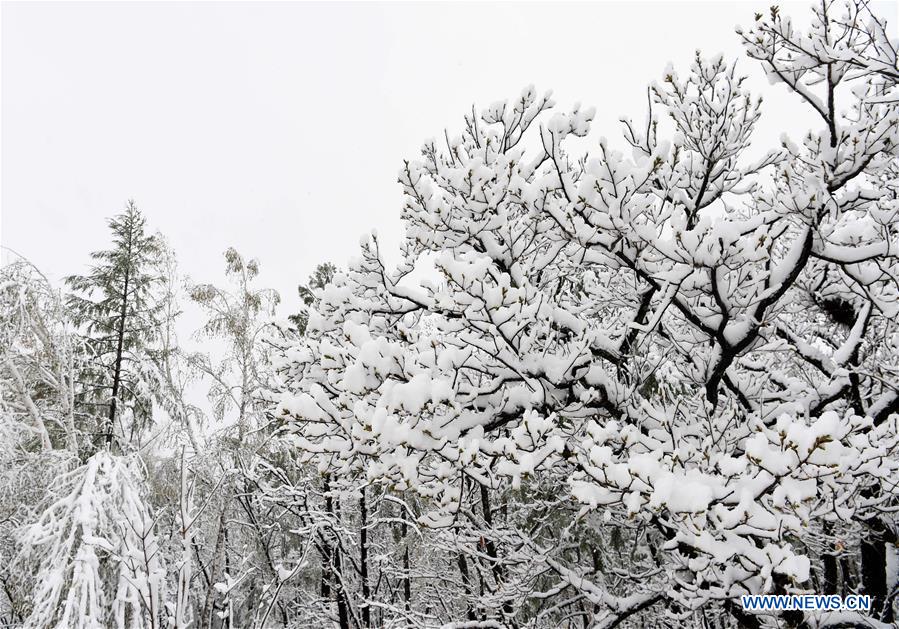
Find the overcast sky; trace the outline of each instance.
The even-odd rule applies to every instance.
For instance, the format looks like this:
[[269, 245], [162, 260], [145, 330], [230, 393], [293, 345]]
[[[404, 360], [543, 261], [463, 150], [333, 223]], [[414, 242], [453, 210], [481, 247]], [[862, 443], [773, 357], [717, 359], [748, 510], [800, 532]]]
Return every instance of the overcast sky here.
[[[669, 60], [684, 73], [695, 51], [743, 56], [734, 27], [751, 21], [754, 11], [767, 11], [768, 2], [518, 4], [110, 3], [5, 3], [2, 11], [2, 241], [55, 277], [84, 270], [90, 251], [108, 244], [104, 221], [132, 197], [175, 247], [183, 270], [200, 281], [222, 277], [222, 253], [228, 245], [261, 260], [264, 280], [293, 302], [295, 287], [322, 260], [343, 264], [356, 253], [359, 237], [374, 227], [390, 247], [399, 243], [401, 196], [396, 180], [403, 158], [416, 157], [423, 139], [460, 129], [461, 117], [470, 107], [516, 96], [526, 84], [553, 89], [560, 107], [579, 101], [598, 108], [593, 137], [620, 138], [618, 118], [624, 114], [643, 120], [647, 82], [660, 78]], [[787, 97], [783, 87], [769, 87], [752, 62], [743, 59], [743, 67], [766, 94], [765, 118], [757, 132], [759, 139], [776, 139], [783, 130], [797, 138], [811, 122], [803, 105]], [[805, 13], [808, 2], [780, 3], [785, 14]], [[878, 5], [896, 24], [896, 1]]]

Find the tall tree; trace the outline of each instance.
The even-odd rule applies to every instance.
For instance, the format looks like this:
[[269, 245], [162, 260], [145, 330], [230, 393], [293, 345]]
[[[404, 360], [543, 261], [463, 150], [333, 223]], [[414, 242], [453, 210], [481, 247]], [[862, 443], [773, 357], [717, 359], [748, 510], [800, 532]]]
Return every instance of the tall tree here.
[[[156, 291], [161, 281], [158, 267], [163, 249], [158, 236], [147, 233], [145, 218], [133, 200], [129, 200], [124, 211], [107, 222], [112, 235], [112, 248], [90, 254], [94, 262], [88, 274], [67, 277], [66, 282], [73, 292], [69, 299], [69, 304], [76, 322], [82, 329], [92, 353], [92, 361], [84, 376], [89, 385], [86, 402], [105, 409], [105, 421], [99, 431], [107, 447], [113, 443], [116, 428], [126, 407], [131, 413], [130, 437], [150, 420], [152, 410], [151, 387], [146, 386], [147, 375], [152, 372], [147, 366], [160, 331], [163, 304]], [[121, 424], [122, 437], [127, 429]]]
[[264, 387], [266, 376], [262, 368], [265, 363], [265, 346], [262, 339], [274, 314], [274, 309], [281, 299], [275, 290], [255, 287], [255, 280], [259, 272], [259, 262], [254, 259], [245, 259], [233, 247], [225, 251], [226, 274], [233, 287], [232, 291], [209, 284], [196, 284], [190, 288], [190, 297], [207, 312], [209, 317], [197, 336], [209, 339], [219, 339], [225, 342], [224, 358], [217, 362], [207, 354], [195, 354], [191, 361], [214, 380], [209, 396], [216, 416], [221, 420], [229, 409], [236, 412], [236, 424], [238, 428], [238, 441], [243, 442], [252, 420], [264, 408], [256, 397]]
[[[190, 298], [202, 307], [208, 318], [196, 336], [211, 341], [217, 351], [191, 354], [190, 361], [211, 383], [208, 394], [214, 417], [224, 429], [216, 430], [206, 450], [215, 451], [214, 459], [221, 475], [216, 504], [219, 516], [215, 538], [209, 540], [213, 550], [209, 560], [210, 583], [206, 589], [203, 608], [198, 614], [201, 627], [212, 626], [215, 609], [228, 609], [242, 627], [256, 613], [260, 600], [253, 582], [246, 592], [239, 577], [226, 587], [214, 585], [217, 578], [227, 582], [226, 573], [235, 576], [230, 566], [237, 547], [243, 569], [262, 575], [268, 580], [277, 581], [276, 557], [280, 546], [270, 533], [272, 524], [259, 500], [247, 471], [255, 466], [262, 440], [257, 438], [267, 404], [263, 399], [265, 391], [270, 388], [269, 349], [266, 339], [280, 297], [276, 291], [258, 286], [259, 264], [257, 260], [245, 258], [232, 247], [224, 251], [228, 287], [219, 287], [212, 284], [195, 284], [189, 287]], [[234, 517], [247, 522], [247, 527], [234, 531], [228, 526]], [[278, 617], [285, 618], [283, 605], [276, 603]], [[243, 596], [245, 604], [235, 604]]]
[[[899, 202], [899, 116], [897, 50], [883, 23], [862, 0], [841, 6], [825, 1], [813, 10], [810, 27], [800, 30], [774, 7], [742, 34], [749, 55], [816, 114], [816, 128], [770, 147], [751, 142], [762, 107], [732, 63], [699, 55], [685, 74], [669, 70], [651, 90], [646, 125], [625, 124], [626, 154], [601, 141], [591, 155], [579, 154], [595, 113], [590, 109], [555, 110], [552, 98], [527, 87], [518, 98], [466, 115], [461, 133], [447, 132], [402, 169], [406, 247], [398, 269], [387, 265], [376, 236], [363, 241], [361, 255], [321, 296], [302, 345], [285, 354], [285, 391], [279, 408], [301, 459], [315, 463], [342, 495], [378, 484], [400, 499], [416, 493], [426, 511], [416, 519], [439, 533], [440, 558], [459, 558], [459, 584], [421, 624], [484, 626], [681, 626], [893, 627], [897, 584], [895, 560], [899, 465]], [[837, 565], [845, 590], [870, 594], [871, 610], [750, 615], [739, 610], [740, 594], [804, 594], [838, 589]], [[410, 281], [417, 262], [428, 256], [445, 283]], [[432, 584], [415, 579], [413, 598]]]

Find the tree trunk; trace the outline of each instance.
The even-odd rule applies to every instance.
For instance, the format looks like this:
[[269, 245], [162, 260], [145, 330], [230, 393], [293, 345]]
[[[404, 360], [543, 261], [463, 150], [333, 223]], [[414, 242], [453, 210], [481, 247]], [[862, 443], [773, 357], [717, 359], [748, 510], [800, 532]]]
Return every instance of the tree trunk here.
[[[325, 542], [322, 557], [322, 576], [321, 591], [323, 598], [330, 598], [332, 592], [337, 605], [339, 625], [340, 629], [350, 629], [349, 614], [347, 602], [342, 580], [341, 553], [339, 545], [336, 541], [332, 544]], [[333, 534], [336, 538], [336, 529], [339, 524], [339, 503], [331, 497], [329, 478], [325, 476], [324, 486], [325, 502], [325, 510], [334, 523]]]
[[[321, 570], [320, 595], [322, 599], [327, 600], [331, 597], [331, 561], [332, 551], [326, 532], [322, 537]], [[328, 515], [331, 515], [333, 511], [332, 500], [330, 494], [330, 488], [329, 477], [325, 474], [323, 485], [323, 491], [325, 498], [325, 510]]]
[[249, 379], [248, 376], [248, 359], [244, 355], [241, 372], [241, 381], [239, 411], [238, 424], [238, 443], [242, 445], [246, 435], [247, 427], [246, 418], [247, 396], [247, 391]]
[[[838, 590], [838, 566], [837, 555], [829, 550], [826, 550], [822, 555], [823, 569], [823, 577], [822, 592], [825, 594], [836, 594]], [[823, 531], [825, 534], [825, 539], [829, 538], [832, 528], [830, 524], [825, 522], [823, 525]]]
[[401, 524], [401, 534], [404, 546], [403, 559], [403, 588], [404, 608], [407, 613], [411, 612], [411, 589], [410, 560], [408, 534], [408, 526], [404, 518]]
[[469, 601], [467, 605], [466, 615], [469, 621], [475, 621], [477, 618], [474, 607], [470, 603], [470, 598], [472, 591], [467, 563], [463, 554], [459, 552], [457, 561], [461, 576], [463, 585], [466, 593], [469, 597]]
[[43, 451], [48, 451], [52, 449], [49, 435], [40, 413], [33, 401], [27, 389], [24, 379], [12, 360], [6, 358], [5, 364], [12, 375], [20, 395], [32, 418], [35, 431], [39, 436], [41, 443], [41, 447]]
[[[496, 546], [492, 536], [488, 535], [485, 541], [485, 550], [492, 563], [492, 572], [496, 586], [498, 592], [501, 588], [506, 575], [503, 567], [500, 563]], [[485, 522], [491, 530], [493, 527], [493, 518], [489, 500], [489, 494], [486, 486], [480, 484], [480, 495], [483, 514]], [[502, 608], [504, 615], [507, 619], [511, 619], [513, 612], [511, 602], [507, 600], [503, 603]]]
[[178, 570], [177, 592], [175, 606], [175, 629], [182, 629], [190, 625], [190, 586], [192, 575], [191, 543], [193, 536], [191, 531], [192, 517], [192, 495], [187, 481], [186, 464], [186, 446], [182, 446], [181, 455], [180, 480], [180, 521], [181, 555]]
[[218, 533], [210, 569], [210, 582], [208, 586], [200, 624], [200, 629], [212, 629], [212, 625], [214, 614], [214, 607], [216, 591], [215, 586], [222, 571], [222, 566], [224, 555], [224, 548], [226, 528], [226, 511], [224, 508], [220, 516]]
[[[893, 621], [891, 610], [885, 610], [884, 605], [888, 593], [886, 557], [886, 537], [890, 534], [879, 518], [873, 517], [866, 522], [870, 532], [862, 538], [860, 553], [861, 564], [860, 568], [863, 593], [871, 597], [871, 616], [889, 622]], [[883, 611], [885, 616], [880, 618]]]
[[125, 267], [124, 286], [122, 296], [122, 303], [119, 318], [119, 327], [117, 333], [117, 345], [110, 404], [105, 437], [105, 444], [107, 448], [111, 446], [114, 434], [114, 425], [121, 378], [121, 373], [127, 312], [128, 294], [130, 279], [130, 235], [129, 237], [128, 262]]
[[339, 625], [340, 629], [350, 629], [348, 607], [344, 585], [342, 579], [342, 567], [341, 554], [339, 546], [335, 544], [333, 551], [333, 556], [335, 583], [334, 582], [335, 596], [337, 601]]
[[362, 600], [360, 606], [362, 623], [364, 627], [371, 627], [370, 609], [369, 605], [370, 593], [368, 563], [368, 538], [367, 531], [368, 519], [366, 495], [366, 488], [362, 487], [361, 491], [360, 506], [360, 516], [361, 520], [360, 533], [360, 573], [362, 596]]

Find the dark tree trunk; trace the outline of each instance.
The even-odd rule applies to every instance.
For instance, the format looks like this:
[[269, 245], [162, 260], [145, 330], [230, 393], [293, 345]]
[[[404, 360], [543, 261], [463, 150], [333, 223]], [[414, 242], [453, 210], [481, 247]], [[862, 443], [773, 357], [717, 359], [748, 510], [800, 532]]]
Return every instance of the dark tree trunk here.
[[[485, 547], [487, 554], [491, 560], [493, 576], [498, 590], [500, 589], [505, 578], [505, 571], [499, 560], [496, 546], [491, 535], [485, 541]], [[480, 485], [480, 493], [482, 510], [485, 522], [491, 530], [494, 525], [488, 490], [484, 485]], [[502, 605], [503, 612], [507, 620], [511, 621], [513, 614], [511, 602], [507, 600]]]
[[350, 629], [347, 599], [342, 580], [342, 565], [340, 547], [335, 544], [333, 552], [333, 559], [335, 570], [335, 579], [334, 588], [337, 601], [339, 625], [340, 629]]
[[[496, 546], [491, 536], [487, 535], [485, 541], [485, 547], [487, 554], [491, 560], [493, 576], [498, 586], [502, 581], [502, 570], [499, 564]], [[489, 498], [488, 490], [484, 485], [480, 485], [480, 495], [483, 514], [485, 522], [489, 528], [493, 528], [493, 521]]]
[[411, 612], [411, 587], [410, 564], [410, 559], [407, 530], [407, 525], [404, 520], [401, 526], [401, 532], [404, 544], [403, 565], [403, 584], [404, 606], [407, 613]]
[[[862, 537], [860, 553], [860, 568], [863, 593], [871, 597], [871, 615], [887, 622], [892, 622], [892, 611], [884, 609], [887, 597], [886, 548], [887, 537], [894, 537], [877, 517], [869, 519], [867, 523], [870, 533]], [[882, 619], [880, 613], [884, 613]]]
[[322, 574], [321, 593], [324, 599], [331, 598], [332, 592], [337, 604], [339, 625], [340, 629], [350, 629], [348, 607], [346, 597], [342, 582], [341, 553], [339, 545], [336, 541], [336, 527], [339, 523], [339, 502], [335, 501], [331, 495], [329, 477], [325, 476], [324, 484], [325, 506], [326, 512], [334, 524], [333, 534], [335, 538], [334, 543], [329, 543], [325, 534], [323, 545], [322, 562]]
[[[126, 324], [128, 297], [130, 278], [130, 261], [125, 268], [124, 287], [122, 297], [122, 303], [119, 316], [117, 336], [117, 346], [114, 367], [111, 397], [105, 435], [105, 443], [108, 448], [113, 442], [115, 420], [117, 408], [117, 402], [120, 386]], [[130, 258], [130, 242], [128, 254]]]
[[[331, 595], [332, 565], [331, 567], [332, 552], [327, 533], [322, 536], [321, 571], [320, 596], [325, 600], [330, 599]], [[330, 495], [330, 485], [328, 476], [325, 475], [323, 485], [323, 491], [325, 499], [325, 511], [330, 516], [333, 512], [333, 508], [332, 499]]]
[[360, 534], [360, 573], [362, 596], [362, 601], [360, 605], [361, 611], [361, 619], [364, 627], [371, 627], [370, 609], [369, 605], [370, 595], [368, 561], [368, 546], [367, 531], [368, 519], [366, 493], [366, 489], [364, 486], [361, 491], [360, 506], [360, 515], [361, 519]]
[[842, 581], [841, 584], [841, 594], [844, 598], [851, 593], [849, 589], [849, 584], [854, 582], [849, 556], [846, 554], [842, 554], [839, 561]]
[[[827, 550], [822, 554], [823, 570], [823, 575], [822, 592], [826, 594], [836, 594], [838, 591], [838, 563], [836, 554]], [[826, 538], [830, 537], [831, 527], [829, 523], [824, 523], [823, 530]]]
[[[467, 563], [463, 554], [459, 552], [458, 557], [458, 564], [463, 584], [466, 594], [471, 595], [472, 591], [469, 574]], [[468, 620], [475, 621], [477, 616], [473, 607], [469, 602], [467, 605], [466, 615]]]

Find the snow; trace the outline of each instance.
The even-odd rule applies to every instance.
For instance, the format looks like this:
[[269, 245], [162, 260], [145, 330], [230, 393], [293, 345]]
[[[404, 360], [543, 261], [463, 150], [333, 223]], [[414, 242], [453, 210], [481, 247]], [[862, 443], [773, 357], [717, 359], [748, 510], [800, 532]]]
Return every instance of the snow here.
[[[733, 61], [697, 54], [688, 68], [671, 69], [649, 90], [645, 127], [630, 126], [623, 140], [589, 137], [596, 111], [578, 104], [564, 110], [529, 85], [511, 99], [467, 112], [459, 127], [434, 136], [399, 172], [404, 236], [396, 265], [374, 231], [360, 239], [359, 255], [344, 269], [301, 290], [309, 323], [303, 331], [275, 319], [276, 296], [251, 284], [260, 266], [228, 249], [229, 289], [194, 284], [192, 295], [209, 312], [205, 332], [229, 346], [223, 362], [177, 350], [164, 365], [148, 352], [127, 384], [157, 404], [149, 415], [167, 423], [142, 430], [133, 403], [116, 416], [126, 428], [104, 449], [93, 434], [104, 421], [74, 393], [90, 356], [76, 344], [60, 295], [28, 275], [0, 275], [0, 453], [11, 521], [25, 523], [11, 535], [26, 627], [189, 627], [220, 618], [230, 626], [535, 626], [735, 625], [727, 604], [743, 593], [807, 592], [823, 583], [823, 555], [839, 555], [839, 589], [857, 591], [862, 544], [880, 545], [869, 527], [894, 528], [899, 468], [899, 366], [898, 103], [883, 100], [895, 77], [885, 34], [853, 4], [846, 19], [861, 30], [828, 39], [822, 22], [838, 33], [850, 26], [818, 11], [807, 30], [768, 12], [742, 33], [747, 52], [804, 107], [821, 108], [816, 129], [790, 129], [781, 146], [758, 146], [753, 138], [762, 108]], [[183, 389], [196, 380], [209, 390], [215, 422], [185, 401]], [[808, 614], [808, 626], [880, 622], [870, 614]], [[837, 137], [831, 138], [824, 82], [839, 76]], [[884, 544], [884, 573], [893, 589], [899, 577], [896, 549]], [[10, 480], [32, 464], [46, 473], [42, 483]], [[173, 364], [184, 379], [158, 377]]]

